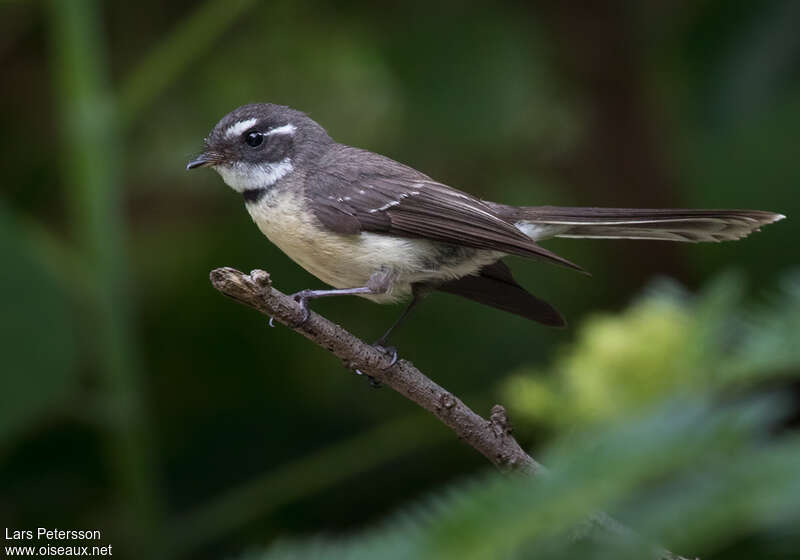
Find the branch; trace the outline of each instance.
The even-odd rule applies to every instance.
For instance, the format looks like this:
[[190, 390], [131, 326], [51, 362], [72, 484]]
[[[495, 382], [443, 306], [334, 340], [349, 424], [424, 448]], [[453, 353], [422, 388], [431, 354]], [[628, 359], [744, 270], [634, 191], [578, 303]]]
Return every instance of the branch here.
[[[407, 360], [401, 359], [391, 366], [391, 357], [311, 310], [307, 320], [301, 324], [303, 313], [299, 304], [291, 297], [273, 288], [269, 273], [257, 269], [247, 275], [233, 268], [226, 267], [213, 270], [210, 274], [211, 283], [220, 292], [271, 317], [326, 349], [340, 359], [350, 369], [357, 369], [383, 383], [430, 412], [456, 433], [459, 438], [481, 453], [502, 471], [515, 471], [535, 475], [546, 475], [548, 470], [525, 452], [511, 434], [511, 427], [504, 407], [498, 404], [492, 407], [489, 420], [482, 418], [451, 393], [434, 382]], [[642, 538], [603, 512], [592, 515], [575, 534], [581, 537], [596, 532], [638, 540]], [[686, 560], [660, 547], [653, 547], [653, 557], [662, 560]]]
[[511, 434], [504, 408], [498, 404], [493, 408], [490, 420], [486, 420], [474, 412], [455, 396], [431, 380], [408, 361], [400, 358], [395, 365], [389, 367], [391, 360], [385, 353], [366, 343], [344, 329], [312, 311], [305, 323], [298, 325], [304, 315], [299, 304], [290, 297], [272, 288], [269, 273], [255, 269], [249, 276], [229, 267], [212, 270], [210, 277], [213, 286], [222, 293], [271, 317], [321, 346], [343, 361], [347, 368], [359, 370], [391, 388], [430, 412], [456, 433], [458, 437], [481, 453], [502, 470], [519, 470], [536, 474], [543, 472], [543, 468], [523, 450]]

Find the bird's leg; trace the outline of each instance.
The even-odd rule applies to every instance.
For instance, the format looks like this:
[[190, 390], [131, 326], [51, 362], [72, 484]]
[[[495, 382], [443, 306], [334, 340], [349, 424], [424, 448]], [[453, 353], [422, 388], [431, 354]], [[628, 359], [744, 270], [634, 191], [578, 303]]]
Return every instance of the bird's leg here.
[[392, 353], [392, 360], [390, 366], [397, 362], [397, 352], [395, 348], [386, 345], [392, 332], [404, 322], [420, 300], [421, 298], [420, 294], [415, 291], [412, 301], [411, 301], [398, 318], [389, 328], [373, 345], [374, 346]]
[[309, 317], [308, 301], [312, 299], [335, 296], [346, 295], [352, 295], [371, 294], [373, 293], [368, 286], [355, 288], [322, 290], [303, 290], [292, 294], [293, 299], [300, 304], [303, 313], [303, 317], [297, 326], [301, 325], [307, 321]]
[[412, 311], [422, 299], [425, 296], [433, 289], [432, 285], [427, 284], [415, 283], [412, 286], [412, 300], [393, 324], [389, 328], [373, 345], [384, 347], [390, 336], [400, 325], [404, 323]]
[[302, 319], [298, 324], [298, 326], [306, 322], [309, 316], [308, 301], [312, 299], [327, 297], [349, 295], [379, 295], [387, 293], [391, 288], [394, 278], [394, 273], [384, 268], [372, 274], [368, 281], [366, 286], [352, 288], [320, 290], [303, 290], [292, 294], [293, 299], [299, 303], [304, 314]]
[[[395, 278], [395, 273], [387, 268], [382, 268], [371, 275], [366, 286], [354, 288], [323, 290], [304, 290], [291, 295], [300, 304], [304, 314], [303, 318], [298, 325], [303, 324], [309, 318], [308, 300], [325, 297], [344, 295], [379, 295], [389, 293]], [[386, 369], [393, 366], [397, 361], [397, 353], [395, 349], [387, 349], [375, 344], [377, 348], [383, 351], [391, 351], [391, 360]], [[371, 386], [378, 388], [381, 384], [373, 377], [368, 375]], [[359, 370], [355, 369], [356, 374], [363, 374]], [[385, 340], [385, 336], [379, 340]]]
[[429, 284], [414, 283], [412, 286], [412, 300], [393, 324], [389, 328], [372, 346], [385, 350], [391, 353], [392, 358], [389, 367], [397, 362], [397, 352], [395, 348], [386, 345], [390, 336], [400, 325], [404, 323], [412, 311], [422, 299], [426, 295], [434, 288]]

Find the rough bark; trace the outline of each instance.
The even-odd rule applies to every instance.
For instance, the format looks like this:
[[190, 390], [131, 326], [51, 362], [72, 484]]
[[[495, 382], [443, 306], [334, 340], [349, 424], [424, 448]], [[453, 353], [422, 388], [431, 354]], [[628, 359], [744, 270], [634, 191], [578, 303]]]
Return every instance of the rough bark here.
[[469, 408], [457, 397], [428, 378], [408, 360], [400, 359], [390, 368], [391, 356], [359, 339], [338, 325], [312, 311], [309, 312], [308, 320], [301, 324], [303, 313], [298, 303], [291, 297], [273, 288], [269, 274], [262, 270], [254, 270], [248, 275], [231, 268], [220, 268], [211, 272], [210, 279], [215, 288], [224, 294], [269, 316], [323, 347], [340, 359], [350, 369], [356, 369], [396, 391], [430, 412], [456, 433], [458, 437], [481, 453], [501, 470], [520, 470], [536, 474], [544, 469], [524, 451], [510, 433], [507, 416], [502, 406], [496, 404], [488, 421]]

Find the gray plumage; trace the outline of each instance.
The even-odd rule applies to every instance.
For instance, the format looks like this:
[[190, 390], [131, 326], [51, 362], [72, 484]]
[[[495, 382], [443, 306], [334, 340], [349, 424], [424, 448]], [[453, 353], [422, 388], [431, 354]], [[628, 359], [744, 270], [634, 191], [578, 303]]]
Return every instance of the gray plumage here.
[[[380, 302], [388, 302], [433, 290], [453, 293], [552, 326], [564, 325], [563, 318], [553, 307], [527, 292], [514, 279], [501, 258], [509, 254], [537, 258], [580, 270], [578, 266], [538, 245], [539, 240], [554, 237], [653, 239], [690, 242], [735, 240], [784, 217], [779, 214], [754, 210], [692, 210], [541, 207], [515, 207], [480, 199], [438, 182], [419, 171], [377, 154], [334, 142], [324, 129], [302, 112], [271, 104], [254, 104], [240, 107], [223, 118], [208, 136], [204, 153], [187, 167], [212, 166], [231, 187], [244, 195], [247, 209], [263, 233], [304, 268], [335, 288]], [[335, 290], [308, 296], [336, 295]]]
[[315, 214], [322, 224], [338, 233], [355, 234], [364, 231], [404, 237], [421, 238], [450, 244], [530, 257], [538, 257], [578, 269], [577, 265], [539, 246], [516, 226], [503, 218], [486, 202], [435, 181], [420, 172], [380, 155], [336, 143], [320, 158], [319, 165], [307, 175], [306, 193]]

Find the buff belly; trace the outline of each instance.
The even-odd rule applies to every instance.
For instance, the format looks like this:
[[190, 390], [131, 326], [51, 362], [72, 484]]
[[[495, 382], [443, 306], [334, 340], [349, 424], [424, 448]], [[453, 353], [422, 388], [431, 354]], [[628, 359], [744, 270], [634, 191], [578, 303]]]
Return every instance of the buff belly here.
[[265, 236], [299, 265], [324, 282], [336, 288], [349, 288], [365, 286], [372, 275], [382, 270], [391, 273], [393, 282], [388, 294], [362, 296], [379, 303], [389, 303], [411, 296], [413, 282], [437, 283], [475, 273], [482, 267], [502, 257], [501, 253], [472, 249], [418, 239], [411, 239], [366, 232], [350, 235], [338, 234], [323, 230], [314, 216], [300, 204], [298, 196], [290, 193], [270, 193], [257, 202], [246, 204], [247, 209], [256, 224]]

